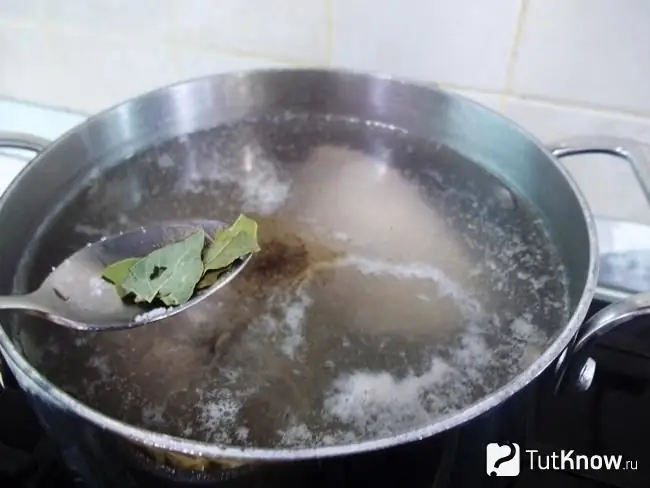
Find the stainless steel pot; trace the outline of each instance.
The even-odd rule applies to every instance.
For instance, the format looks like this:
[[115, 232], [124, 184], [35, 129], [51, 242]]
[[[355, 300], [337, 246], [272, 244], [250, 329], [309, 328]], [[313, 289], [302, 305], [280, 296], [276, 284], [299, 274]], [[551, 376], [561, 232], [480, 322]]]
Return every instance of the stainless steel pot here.
[[[650, 294], [634, 295], [605, 309], [581, 327], [594, 293], [610, 297], [614, 292], [603, 287], [597, 290], [598, 262], [596, 227], [583, 197], [557, 159], [583, 153], [609, 153], [631, 162], [646, 194], [650, 195], [650, 179], [643, 147], [634, 143], [613, 138], [575, 139], [546, 148], [534, 138], [499, 115], [461, 97], [440, 90], [388, 78], [336, 71], [314, 70], [271, 70], [206, 77], [152, 92], [101, 113], [47, 146], [23, 135], [0, 136], [0, 146], [34, 150], [39, 153], [10, 186], [0, 200], [0, 227], [10, 230], [0, 241], [0, 286], [4, 294], [15, 290], [21, 271], [18, 266], [34, 235], [40, 235], [49, 223], [42, 222], [42, 216], [53, 214], [52, 207], [69, 205], [70, 189], [147, 147], [155, 146], [162, 140], [266, 113], [299, 111], [359, 119], [380, 126], [396, 128], [417, 137], [461, 150], [524, 196], [540, 214], [568, 272], [567, 290], [570, 313], [565, 324], [554, 332], [549, 344], [519, 373], [472, 404], [405, 432], [358, 442], [291, 449], [244, 448], [189, 439], [140, 428], [91, 408], [56, 386], [26, 359], [22, 346], [17, 340], [17, 327], [8, 327], [8, 319], [0, 331], [0, 350], [21, 387], [32, 396], [42, 419], [55, 412], [57, 421], [44, 420], [54, 430], [56, 423], [106, 431], [139, 445], [201, 459], [245, 462], [293, 460], [342, 455], [384, 448], [436, 435], [465, 423], [495, 408], [524, 388], [550, 367], [556, 369], [559, 387], [589, 388], [595, 365], [589, 358], [589, 348], [597, 337], [649, 309]], [[509, 192], [499, 187], [493, 197], [506, 207], [514, 205]], [[380, 298], [359, 296], [359, 300], [386, 300], [389, 295]]]

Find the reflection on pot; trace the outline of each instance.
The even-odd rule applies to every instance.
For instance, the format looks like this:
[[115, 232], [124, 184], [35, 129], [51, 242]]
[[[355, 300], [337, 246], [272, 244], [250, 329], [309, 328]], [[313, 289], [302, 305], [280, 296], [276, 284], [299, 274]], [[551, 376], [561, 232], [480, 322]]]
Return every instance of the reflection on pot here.
[[229, 459], [216, 459], [180, 453], [149, 446], [120, 438], [111, 437], [113, 445], [122, 459], [134, 469], [147, 475], [169, 480], [191, 482], [208, 482], [217, 483], [237, 479], [258, 473], [263, 464]]
[[199, 471], [206, 472], [206, 471], [234, 469], [240, 468], [246, 465], [246, 462], [229, 460], [224, 459], [218, 460], [192, 456], [154, 448], [148, 447], [143, 449], [157, 465], [163, 465], [177, 470], [190, 471]]

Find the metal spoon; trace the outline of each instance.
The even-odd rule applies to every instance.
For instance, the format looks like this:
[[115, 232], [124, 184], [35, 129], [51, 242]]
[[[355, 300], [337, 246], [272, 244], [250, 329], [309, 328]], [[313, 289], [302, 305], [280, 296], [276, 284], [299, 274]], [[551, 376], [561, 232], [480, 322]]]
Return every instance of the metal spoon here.
[[157, 223], [96, 241], [79, 250], [54, 269], [37, 290], [26, 295], [0, 296], [0, 310], [21, 309], [41, 316], [54, 323], [77, 330], [94, 331], [125, 329], [149, 324], [175, 315], [202, 301], [234, 279], [251, 259], [250, 253], [222, 275], [213, 286], [201, 291], [185, 304], [148, 314], [146, 308], [125, 302], [119, 297], [113, 285], [105, 281], [101, 276], [105, 266], [122, 259], [143, 256], [166, 244], [180, 240], [202, 227], [209, 238], [227, 225], [222, 222], [214, 221], [195, 220], [191, 221]]

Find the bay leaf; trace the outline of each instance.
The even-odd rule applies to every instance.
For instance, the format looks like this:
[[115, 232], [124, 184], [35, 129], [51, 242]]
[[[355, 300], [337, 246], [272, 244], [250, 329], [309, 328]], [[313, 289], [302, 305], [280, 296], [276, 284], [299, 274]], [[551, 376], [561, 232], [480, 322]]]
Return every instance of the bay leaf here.
[[182, 241], [169, 244], [154, 251], [147, 256], [139, 260], [129, 268], [128, 274], [120, 286], [127, 292], [134, 295], [136, 302], [151, 302], [158, 297], [165, 305], [170, 306], [180, 305], [188, 301], [194, 293], [194, 289], [204, 273], [202, 254], [205, 243], [205, 234], [202, 228]]
[[201, 290], [210, 287], [218, 281], [221, 276], [226, 270], [210, 270], [205, 273], [197, 285], [197, 290]]
[[109, 264], [104, 270], [102, 274], [103, 278], [115, 285], [121, 285], [122, 283], [128, 275], [130, 268], [141, 258], [128, 258]]
[[129, 294], [121, 285], [128, 275], [130, 268], [141, 258], [128, 258], [113, 263], [107, 266], [102, 273], [103, 278], [113, 284], [119, 297], [122, 298]]
[[214, 270], [220, 270], [226, 268], [232, 264], [238, 259], [243, 257], [250, 253], [258, 252], [260, 249], [258, 242], [258, 223], [243, 214], [242, 213], [231, 226], [222, 231], [216, 233], [213, 241], [204, 254], [203, 258], [205, 273]]

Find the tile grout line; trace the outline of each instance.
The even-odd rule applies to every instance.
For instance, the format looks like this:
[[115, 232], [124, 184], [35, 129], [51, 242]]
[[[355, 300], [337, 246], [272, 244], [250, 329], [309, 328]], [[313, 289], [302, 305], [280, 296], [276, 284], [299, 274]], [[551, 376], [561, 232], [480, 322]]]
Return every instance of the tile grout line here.
[[506, 70], [506, 74], [505, 85], [500, 97], [499, 108], [502, 112], [505, 109], [507, 98], [511, 93], [514, 80], [515, 71], [518, 55], [520, 42], [522, 37], [526, 22], [527, 14], [530, 0], [521, 0], [518, 14], [516, 22], [515, 32]]
[[[291, 59], [291, 60], [259, 53], [223, 46], [209, 45], [179, 40], [175, 36], [171, 35], [175, 13], [178, 6], [178, 0], [173, 0], [169, 3], [168, 18], [168, 26], [170, 29], [164, 37], [161, 44], [169, 48], [178, 54], [183, 51], [190, 51], [204, 53], [213, 53], [242, 58], [288, 65], [289, 66], [296, 66], [311, 65], [305, 60]], [[105, 35], [105, 38], [121, 44], [124, 44], [121, 38]], [[157, 42], [145, 39], [141, 39], [143, 45], [151, 46], [155, 46]], [[89, 35], [85, 30], [79, 30], [78, 34]], [[181, 64], [180, 59], [176, 59], [179, 66]]]
[[334, 33], [333, 16], [333, 0], [324, 0], [325, 4], [326, 14], [326, 66], [332, 66], [333, 50], [333, 37]]
[[623, 117], [638, 119], [650, 122], [650, 113], [646, 113], [630, 111], [623, 109], [584, 102], [558, 98], [546, 97], [539, 95], [526, 95], [513, 92], [506, 96], [520, 101], [552, 105], [559, 108], [585, 110], [612, 116], [625, 116]]
[[70, 108], [63, 107], [55, 105], [45, 104], [38, 102], [17, 98], [7, 94], [0, 93], [0, 109], [3, 103], [18, 104], [24, 106], [28, 106], [30, 110], [44, 110], [60, 112], [66, 115], [82, 117], [87, 118], [95, 114], [92, 112], [88, 112]]
[[41, 110], [45, 110], [63, 113], [67, 115], [78, 116], [85, 118], [91, 117], [110, 107], [105, 107], [104, 109], [97, 111], [89, 111], [85, 109], [80, 109], [57, 105], [53, 103], [36, 101], [27, 99], [19, 98], [10, 94], [2, 93], [0, 96], [0, 103], [6, 101], [22, 105], [28, 105], [32, 109]]
[[167, 40], [164, 45], [176, 51], [183, 51], [185, 50], [193, 52], [210, 53], [218, 54], [246, 59], [252, 59], [260, 61], [265, 61], [289, 66], [302, 67], [314, 66], [314, 62], [303, 59], [292, 59], [254, 52], [231, 47], [201, 44], [184, 41], [182, 42], [171, 40]]
[[472, 92], [477, 94], [498, 97], [504, 101], [511, 99], [523, 102], [534, 103], [549, 105], [562, 109], [585, 110], [595, 112], [599, 114], [613, 116], [619, 116], [650, 122], [650, 114], [631, 111], [614, 107], [605, 106], [584, 102], [565, 99], [559, 99], [537, 95], [526, 95], [513, 92], [509, 93], [505, 93], [493, 90], [449, 83], [436, 83], [436, 85], [444, 89], [457, 91]]

